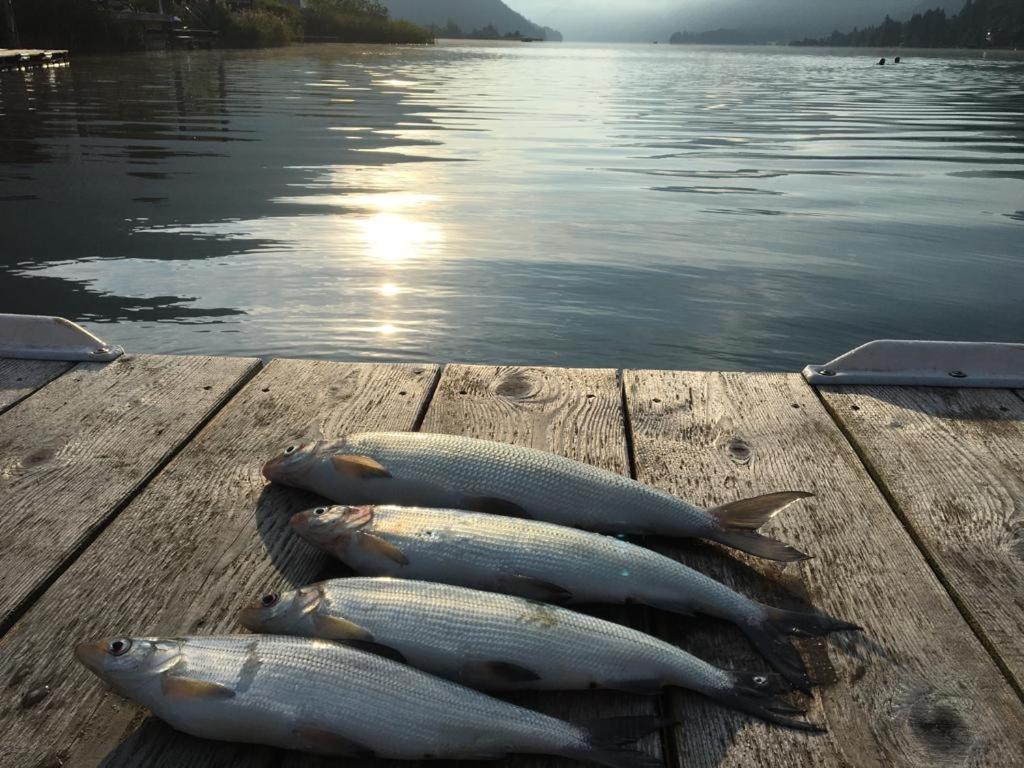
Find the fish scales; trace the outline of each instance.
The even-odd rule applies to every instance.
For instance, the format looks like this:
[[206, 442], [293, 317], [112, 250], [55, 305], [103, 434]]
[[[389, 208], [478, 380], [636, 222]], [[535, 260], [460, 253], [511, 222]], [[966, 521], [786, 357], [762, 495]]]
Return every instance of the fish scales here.
[[487, 578], [497, 590], [503, 588], [498, 577], [524, 574], [557, 584], [572, 593], [567, 602], [575, 604], [636, 601], [661, 602], [725, 618], [752, 612], [753, 602], [720, 583], [661, 554], [613, 537], [580, 531], [556, 525], [478, 513], [387, 505], [374, 508], [373, 518], [367, 529], [394, 544], [410, 560], [406, 567], [364, 556], [358, 546], [350, 547], [347, 561], [361, 563], [368, 569], [383, 568], [389, 572], [378, 574], [428, 579], [448, 569], [474, 572], [468, 579]]
[[332, 441], [291, 446], [263, 466], [266, 478], [312, 491], [338, 503], [416, 505], [439, 508], [455, 508], [515, 516], [608, 533], [647, 533], [705, 538], [765, 557], [786, 561], [806, 558], [804, 554], [787, 545], [757, 533], [756, 529], [784, 507], [811, 494], [797, 491], [780, 492], [704, 510], [667, 493], [613, 472], [553, 454], [508, 444], [449, 435], [418, 433], [363, 433]]
[[546, 523], [465, 511], [384, 505], [375, 507], [320, 507], [295, 514], [290, 525], [304, 537], [350, 565], [358, 574], [432, 581], [568, 604], [636, 602], [687, 615], [699, 613], [736, 623], [787, 681], [806, 691], [811, 683], [801, 657], [785, 635], [820, 635], [858, 627], [821, 614], [777, 609], [755, 601], [669, 557], [613, 537]]
[[181, 731], [205, 738], [256, 743], [337, 754], [369, 753], [398, 759], [494, 757], [514, 752], [563, 755], [599, 761], [612, 766], [642, 765], [644, 759], [635, 753], [606, 752], [596, 748], [588, 730], [494, 698], [381, 657], [335, 643], [276, 635], [245, 635], [164, 639], [138, 638], [79, 644], [75, 653], [92, 671]]

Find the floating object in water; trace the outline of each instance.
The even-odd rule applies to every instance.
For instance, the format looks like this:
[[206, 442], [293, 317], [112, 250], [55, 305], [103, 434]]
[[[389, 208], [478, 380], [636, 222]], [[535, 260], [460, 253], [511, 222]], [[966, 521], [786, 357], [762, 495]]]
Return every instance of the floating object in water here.
[[616, 718], [580, 727], [482, 694], [385, 658], [332, 642], [268, 635], [169, 638], [120, 638], [76, 645], [75, 654], [82, 663], [119, 692], [145, 706], [176, 729], [202, 738], [261, 744], [332, 755], [385, 757], [399, 759], [481, 759], [502, 757], [510, 753], [548, 754], [589, 761], [617, 768], [644, 768], [662, 764], [624, 746], [668, 724], [654, 717]]
[[355, 434], [335, 441], [293, 445], [265, 465], [262, 472], [269, 480], [313, 491], [337, 503], [421, 505], [429, 507], [463, 509], [533, 519], [607, 533], [628, 533], [703, 538], [758, 556], [779, 561], [805, 560], [808, 556], [786, 544], [758, 533], [757, 529], [789, 504], [813, 495], [802, 491], [786, 491], [740, 500], [707, 510], [691, 505], [677, 497], [621, 475], [553, 454], [503, 443], [439, 434], [397, 432]]
[[901, 63], [901, 57], [897, 56], [894, 59], [894, 64], [898, 64]]
[[884, 65], [886, 64], [886, 60], [883, 56], [878, 62], [878, 65]]
[[734, 622], [786, 680], [806, 693], [812, 685], [800, 655], [785, 636], [813, 636], [860, 627], [823, 615], [774, 608], [749, 599], [713, 579], [656, 552], [615, 538], [547, 523], [462, 511], [390, 506], [368, 507], [319, 507], [296, 514], [290, 524], [303, 538], [340, 559], [362, 575], [389, 576], [444, 583], [510, 594], [558, 604], [639, 603], [685, 615], [702, 614]]

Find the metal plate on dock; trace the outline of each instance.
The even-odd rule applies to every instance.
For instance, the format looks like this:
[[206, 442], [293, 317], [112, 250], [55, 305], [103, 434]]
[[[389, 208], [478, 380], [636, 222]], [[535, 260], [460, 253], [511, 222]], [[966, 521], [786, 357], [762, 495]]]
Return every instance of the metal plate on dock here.
[[1024, 344], [985, 342], [963, 342], [904, 340], [876, 340], [858, 347], [823, 365], [809, 365], [802, 371], [806, 380], [813, 385], [874, 385], [1009, 388], [1024, 387]]

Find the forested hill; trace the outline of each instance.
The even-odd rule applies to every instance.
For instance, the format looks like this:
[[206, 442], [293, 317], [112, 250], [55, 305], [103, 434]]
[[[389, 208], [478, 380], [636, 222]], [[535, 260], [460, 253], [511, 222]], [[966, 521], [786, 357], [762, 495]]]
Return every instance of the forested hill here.
[[1024, 48], [1024, 0], [968, 0], [959, 12], [949, 14], [941, 7], [913, 15], [908, 21], [897, 21], [887, 16], [880, 25], [844, 33], [836, 31], [826, 38], [805, 40], [793, 44], [802, 45], [893, 47], [901, 45], [909, 47]]
[[561, 40], [561, 35], [554, 30], [541, 27], [510, 8], [501, 0], [382, 0], [392, 17], [406, 19], [422, 25], [438, 28], [441, 33], [452, 22], [465, 33], [492, 27], [501, 35], [511, 35], [518, 32], [521, 36], [545, 39]]

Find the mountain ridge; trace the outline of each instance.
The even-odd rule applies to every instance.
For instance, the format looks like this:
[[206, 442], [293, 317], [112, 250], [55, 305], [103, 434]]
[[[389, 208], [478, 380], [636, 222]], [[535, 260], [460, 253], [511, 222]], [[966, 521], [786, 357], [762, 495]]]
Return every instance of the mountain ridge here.
[[522, 36], [558, 40], [562, 37], [557, 31], [537, 24], [511, 8], [502, 0], [382, 0], [392, 17], [408, 20], [421, 25], [444, 28], [451, 21], [466, 31], [483, 29], [491, 24], [502, 35], [518, 33]]

